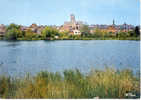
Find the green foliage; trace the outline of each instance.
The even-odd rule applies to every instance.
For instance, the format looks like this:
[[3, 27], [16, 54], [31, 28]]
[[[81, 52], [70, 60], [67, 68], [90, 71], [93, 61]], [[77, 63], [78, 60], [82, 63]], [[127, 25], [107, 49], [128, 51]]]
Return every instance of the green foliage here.
[[61, 32], [57, 35], [59, 35], [59, 39], [63, 39], [61, 40], [66, 39], [71, 39], [70, 36], [69, 32], [67, 31], [63, 31], [65, 32]]
[[101, 30], [97, 28], [95, 30], [94, 36], [97, 37], [101, 37]]
[[20, 30], [20, 26], [15, 24], [10, 24], [7, 28], [6, 30], [5, 39], [10, 40], [18, 40], [16, 39], [22, 35], [22, 31]]
[[34, 76], [27, 75], [26, 77], [18, 79], [14, 79], [5, 77], [0, 77], [0, 98], [29, 98], [50, 98], [54, 99], [63, 98], [92, 98], [96, 97], [103, 98], [126, 98], [125, 94], [130, 92], [131, 93], [135, 94], [137, 96], [134, 98], [139, 98], [140, 94], [140, 80], [138, 76], [133, 75], [132, 71], [127, 69], [123, 70], [116, 70], [111, 68], [107, 68], [104, 70], [93, 70], [87, 74], [83, 74], [78, 70], [65, 70], [62, 76], [59, 72], [54, 73], [45, 71], [43, 71]]
[[8, 96], [8, 92], [10, 87], [10, 79], [5, 77], [1, 77], [0, 80], [0, 95], [1, 97], [6, 98]]
[[24, 33], [24, 37], [20, 38], [17, 39], [19, 40], [41, 40], [41, 35], [39, 34], [37, 34], [33, 32], [29, 29], [25, 32]]
[[71, 35], [68, 31], [62, 32], [58, 32], [58, 30], [54, 28], [50, 27], [46, 27], [42, 30], [41, 34], [35, 33], [30, 29], [22, 31], [20, 27], [21, 27], [21, 26], [14, 24], [9, 24], [11, 25], [7, 26], [6, 33], [3, 38], [1, 35], [0, 40], [4, 39], [9, 40], [140, 40], [140, 35], [139, 28], [137, 25], [133, 31], [126, 32], [122, 32], [122, 31], [117, 33], [107, 32], [97, 28], [93, 30], [96, 32], [90, 33], [90, 30], [88, 26], [89, 25], [84, 25], [80, 27], [80, 30], [82, 34], [80, 35]]
[[136, 26], [134, 31], [135, 31], [136, 36], [139, 36], [140, 34], [140, 30], [139, 26]]
[[88, 36], [90, 34], [90, 30], [88, 26], [89, 25], [83, 25], [80, 30], [82, 34], [82, 36]]
[[117, 35], [118, 38], [123, 38], [124, 39], [130, 36], [131, 35], [127, 32], [119, 32]]
[[25, 36], [26, 40], [32, 40], [32, 38], [34, 35], [34, 34], [30, 29], [25, 32]]
[[58, 37], [59, 33], [56, 29], [55, 29], [51, 27], [45, 27], [45, 28], [42, 32], [42, 38], [44, 39], [48, 39], [49, 37], [49, 39], [53, 38], [57, 35]]
[[0, 77], [0, 98], [14, 98], [16, 93], [17, 88], [19, 85], [18, 86], [19, 82], [17, 78], [16, 80], [14, 79], [9, 77], [1, 76]]

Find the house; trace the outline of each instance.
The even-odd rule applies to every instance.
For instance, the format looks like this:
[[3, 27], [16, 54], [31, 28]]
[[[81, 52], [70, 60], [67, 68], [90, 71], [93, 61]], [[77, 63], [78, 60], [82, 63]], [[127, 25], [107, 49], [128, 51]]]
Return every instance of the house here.
[[30, 28], [32, 32], [37, 33], [37, 30], [38, 26], [34, 23], [31, 25], [30, 25], [29, 29]]
[[42, 26], [38, 26], [36, 32], [37, 34], [41, 34], [42, 31], [45, 27], [41, 25]]
[[30, 25], [29, 27], [23, 26], [20, 27], [21, 30], [26, 32], [27, 30], [31, 30], [33, 32], [37, 34], [41, 34], [42, 30], [46, 27], [42, 26], [44, 25], [38, 26], [35, 24]]
[[81, 35], [81, 32], [79, 30], [75, 29], [74, 31], [73, 29], [73, 34], [76, 35]]

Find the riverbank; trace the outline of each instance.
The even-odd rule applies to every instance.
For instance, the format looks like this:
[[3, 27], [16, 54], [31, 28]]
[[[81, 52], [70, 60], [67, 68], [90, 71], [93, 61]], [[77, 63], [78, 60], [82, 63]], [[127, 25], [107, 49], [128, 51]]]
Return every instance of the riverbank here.
[[[17, 38], [17, 41], [28, 41], [41, 40], [140, 40], [140, 37], [129, 37], [123, 38], [111, 37], [101, 38], [103, 37], [94, 38], [90, 38], [84, 37], [86, 38], [52, 38], [48, 39], [36, 38], [29, 39], [25, 38]], [[0, 40], [6, 40], [2, 37], [0, 37]]]
[[53, 39], [54, 40], [140, 40], [140, 37], [129, 37], [123, 38], [111, 37], [101, 38], [103, 37], [99, 37], [97, 38], [67, 38]]
[[133, 75], [132, 71], [127, 69], [121, 70], [117, 70], [109, 68], [104, 69], [106, 70], [92, 70], [87, 74], [86, 75], [82, 74], [79, 70], [64, 70], [63, 75], [57, 72], [55, 73], [45, 71], [39, 73], [34, 76], [30, 76], [29, 74], [24, 77], [20, 78], [14, 78], [1, 76], [0, 79], [0, 98], [19, 98], [17, 99], [24, 98], [52, 98], [56, 98], [54, 99], [63, 98], [96, 98], [94, 97], [103, 98], [139, 98], [140, 96], [140, 81], [139, 76], [137, 76]]

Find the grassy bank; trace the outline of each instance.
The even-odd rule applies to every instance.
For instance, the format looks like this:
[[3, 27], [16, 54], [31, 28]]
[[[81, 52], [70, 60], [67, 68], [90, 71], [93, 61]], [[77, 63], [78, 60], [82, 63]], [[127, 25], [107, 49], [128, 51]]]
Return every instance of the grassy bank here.
[[[140, 37], [119, 37], [121, 38], [115, 37], [87, 37], [75, 36], [71, 37], [68, 36], [64, 37], [60, 37], [56, 39], [57, 38], [51, 38], [47, 40], [140, 40]], [[16, 40], [45, 40], [47, 39], [37, 38], [33, 38], [29, 39], [27, 38], [19, 38]]]
[[[31, 38], [27, 38], [25, 37], [21, 38], [17, 38], [18, 41], [24, 41], [22, 40], [26, 41], [31, 40], [29, 41], [38, 40], [140, 40], [140, 39], [139, 35], [138, 37], [119, 37], [121, 38], [115, 37], [86, 37], [76, 36], [70, 37], [68, 36], [66, 37], [52, 38], [48, 39], [38, 38], [37, 37]], [[0, 40], [7, 40], [3, 37], [0, 37]]]
[[64, 38], [52, 39], [55, 40], [140, 40], [140, 37], [128, 37], [124, 38], [112, 37], [103, 37], [105, 38], [101, 37], [76, 37], [72, 38]]
[[104, 69], [106, 70], [93, 70], [86, 75], [82, 74], [79, 70], [67, 70], [63, 72], [63, 75], [57, 72], [56, 73], [46, 72], [48, 71], [41, 72], [34, 76], [26, 75], [25, 77], [21, 78], [13, 78], [1, 76], [0, 79], [0, 98], [92, 98], [96, 97], [103, 98], [133, 98], [133, 97], [125, 96], [126, 93], [132, 93], [134, 96], [135, 94], [134, 98], [139, 98], [140, 94], [140, 86], [139, 77], [133, 75], [132, 71], [131, 71], [127, 69], [119, 71], [109, 68]]

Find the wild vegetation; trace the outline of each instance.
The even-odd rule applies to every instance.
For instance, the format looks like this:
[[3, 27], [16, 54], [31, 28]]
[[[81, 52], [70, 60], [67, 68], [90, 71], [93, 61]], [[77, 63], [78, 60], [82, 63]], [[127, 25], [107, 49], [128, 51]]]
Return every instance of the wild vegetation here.
[[55, 73], [45, 71], [41, 72], [34, 76], [30, 76], [29, 74], [22, 78], [5, 77], [3, 76], [0, 77], [0, 98], [51, 98], [56, 98], [54, 99], [61, 98], [96, 98], [94, 97], [101, 98], [139, 98], [140, 96], [140, 80], [139, 76], [135, 75], [134, 75], [132, 71], [127, 69], [121, 70], [117, 70], [110, 68], [105, 68], [105, 70], [93, 70], [91, 71], [87, 74], [83, 74], [78, 70], [66, 70], [61, 74], [57, 72]]
[[9, 40], [140, 40], [140, 36], [139, 27], [134, 27], [136, 28], [132, 31], [126, 32], [122, 32], [122, 31], [117, 33], [117, 34], [110, 32], [106, 32], [102, 31], [99, 29], [95, 29], [95, 32], [94, 33], [90, 33], [90, 30], [87, 25], [84, 25], [80, 30], [82, 34], [80, 35], [73, 35], [69, 34], [69, 32], [65, 31], [67, 32], [60, 32], [56, 29], [51, 27], [46, 27], [42, 30], [41, 34], [34, 33], [31, 29], [29, 29], [25, 31], [21, 31], [20, 26], [15, 24], [9, 24], [11, 25], [7, 26], [6, 30], [6, 34], [2, 38], [0, 35], [0, 39]]

